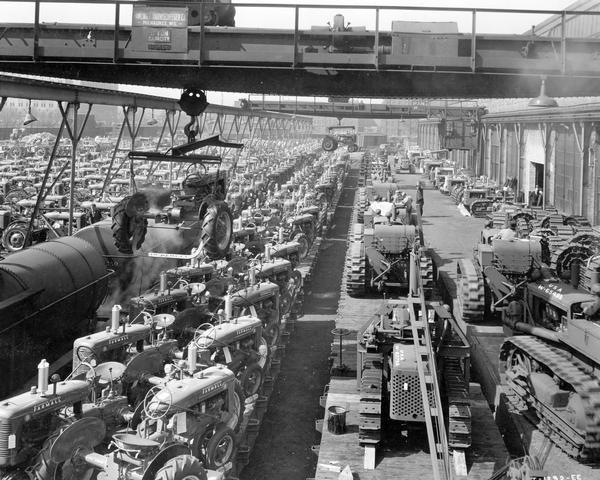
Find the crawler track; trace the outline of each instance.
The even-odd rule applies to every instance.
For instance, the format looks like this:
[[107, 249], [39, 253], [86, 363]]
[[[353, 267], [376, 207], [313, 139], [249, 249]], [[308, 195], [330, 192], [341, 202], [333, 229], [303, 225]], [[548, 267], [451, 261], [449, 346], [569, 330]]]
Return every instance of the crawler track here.
[[469, 322], [477, 322], [484, 320], [485, 308], [485, 287], [483, 278], [481, 274], [470, 259], [462, 259], [457, 262], [457, 304], [458, 308], [457, 317]]
[[[566, 351], [544, 342], [536, 337], [524, 336], [511, 337], [504, 342], [500, 355], [501, 361], [505, 361], [507, 382], [519, 400], [517, 407], [526, 411], [526, 417], [534, 424], [559, 447], [569, 455], [583, 462], [591, 462], [600, 460], [600, 381], [589, 372], [589, 368], [581, 364]], [[566, 409], [555, 409], [535, 397], [529, 378], [532, 365], [537, 365], [537, 369], [569, 385], [580, 398], [585, 422], [584, 429], [577, 428], [560, 414], [566, 414]]]

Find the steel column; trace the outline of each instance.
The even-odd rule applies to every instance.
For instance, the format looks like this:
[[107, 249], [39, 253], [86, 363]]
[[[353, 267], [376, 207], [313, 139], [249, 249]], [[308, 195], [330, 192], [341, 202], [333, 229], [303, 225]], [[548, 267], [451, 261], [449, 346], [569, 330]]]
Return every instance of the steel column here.
[[[42, 184], [37, 196], [35, 205], [30, 218], [24, 241], [24, 245], [26, 245], [31, 234], [34, 222], [39, 210], [39, 208], [46, 195], [45, 189], [53, 163], [64, 129], [67, 120], [63, 117], [53, 146], [43, 179]], [[68, 103], [67, 109], [70, 108]]]

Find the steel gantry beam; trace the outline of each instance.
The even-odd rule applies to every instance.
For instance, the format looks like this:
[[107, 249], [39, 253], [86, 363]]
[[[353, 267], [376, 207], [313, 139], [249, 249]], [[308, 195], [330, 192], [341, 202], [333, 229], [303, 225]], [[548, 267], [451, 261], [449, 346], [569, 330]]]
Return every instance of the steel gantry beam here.
[[440, 117], [447, 118], [452, 117], [475, 116], [478, 106], [475, 101], [416, 99], [398, 99], [395, 104], [387, 103], [375, 103], [359, 101], [338, 102], [334, 101], [328, 102], [285, 100], [267, 101], [263, 100], [241, 99], [240, 104], [243, 108], [293, 114], [341, 118], [405, 119], [418, 119], [434, 117]]
[[[74, 226], [75, 182], [77, 169], [78, 149], [88, 119], [94, 105], [99, 104], [121, 106], [123, 115], [120, 129], [112, 150], [100, 193], [101, 197], [106, 194], [110, 183], [124, 167], [128, 158], [127, 153], [135, 148], [146, 110], [165, 112], [160, 135], [154, 149], [159, 151], [166, 131], [170, 137], [169, 146], [173, 149], [182, 112], [177, 101], [168, 98], [121, 92], [78, 85], [63, 84], [23, 77], [0, 75], [0, 113], [9, 98], [17, 98], [41, 100], [55, 100], [62, 119], [50, 154], [41, 186], [30, 219], [27, 237], [31, 234], [32, 228], [42, 203], [53, 187], [68, 170], [69, 174], [69, 215], [68, 234], [72, 235]], [[312, 119], [274, 112], [257, 111], [217, 105], [210, 105], [196, 120], [200, 134], [210, 131], [210, 135], [222, 135], [226, 139], [242, 140], [247, 135], [255, 139], [273, 140], [286, 137], [286, 133], [291, 137], [298, 135], [303, 136], [312, 130]], [[50, 178], [61, 138], [65, 132], [71, 143], [71, 158], [54, 178]], [[136, 176], [133, 160], [129, 159], [128, 174], [130, 193], [136, 190]], [[260, 126], [272, 122], [281, 127], [278, 131]], [[83, 119], [79, 118], [78, 113], [82, 104], [87, 107]], [[150, 165], [148, 177], [158, 168], [159, 163]], [[124, 137], [130, 138], [127, 148], [121, 148]], [[216, 151], [221, 147], [208, 147]], [[171, 169], [170, 182], [172, 181], [172, 165]]]
[[[538, 93], [540, 75], [548, 75], [547, 86], [552, 96], [600, 95], [600, 82], [590, 80], [600, 78], [600, 38], [567, 38], [565, 21], [575, 15], [600, 15], [598, 11], [511, 10], [507, 9], [354, 5], [306, 5], [270, 4], [269, 8], [287, 9], [294, 17], [294, 23], [279, 29], [244, 28], [197, 25], [187, 21], [198, 2], [178, 2], [173, 7], [143, 0], [123, 0], [113, 4], [102, 2], [115, 18], [112, 25], [89, 25], [87, 20], [75, 24], [41, 23], [39, 12], [55, 0], [0, 0], [0, 12], [10, 9], [15, 2], [34, 3], [34, 13], [28, 23], [0, 23], [0, 65], [6, 71], [125, 84], [200, 88], [208, 90], [329, 96], [397, 97], [401, 96], [482, 98], [489, 97], [532, 97]], [[478, 30], [478, 15], [498, 15], [503, 22], [507, 13], [518, 15], [543, 14], [561, 16], [562, 34], [557, 37], [541, 37], [530, 32], [522, 35], [493, 35]], [[365, 15], [393, 20], [391, 31], [382, 30], [377, 20], [374, 29], [344, 25], [335, 27], [326, 25], [328, 18], [324, 17], [321, 25], [301, 29], [297, 18], [307, 9], [333, 9], [363, 10]], [[472, 19], [470, 32], [415, 31], [402, 23], [403, 11], [469, 14]], [[265, 4], [238, 4], [238, 8], [265, 8]], [[99, 0], [72, 0], [79, 4], [100, 4]], [[132, 22], [123, 17], [126, 6]], [[153, 28], [166, 34], [160, 36]]]

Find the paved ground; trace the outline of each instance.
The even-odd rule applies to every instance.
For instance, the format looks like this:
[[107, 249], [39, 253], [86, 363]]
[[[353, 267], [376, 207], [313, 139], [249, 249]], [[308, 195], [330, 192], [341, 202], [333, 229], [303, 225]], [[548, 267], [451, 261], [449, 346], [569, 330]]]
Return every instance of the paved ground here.
[[286, 349], [285, 356], [266, 415], [248, 465], [242, 473], [241, 480], [302, 480], [314, 476], [316, 457], [310, 447], [319, 442], [314, 421], [322, 416], [322, 410], [319, 406], [319, 398], [329, 380], [329, 358], [332, 339], [331, 331], [334, 327], [340, 294], [340, 285], [346, 250], [346, 239], [354, 197], [356, 177], [349, 177], [340, 198], [333, 227], [328, 238], [323, 241], [317, 265], [312, 277], [312, 285], [304, 300], [304, 314], [296, 323], [296, 328]]

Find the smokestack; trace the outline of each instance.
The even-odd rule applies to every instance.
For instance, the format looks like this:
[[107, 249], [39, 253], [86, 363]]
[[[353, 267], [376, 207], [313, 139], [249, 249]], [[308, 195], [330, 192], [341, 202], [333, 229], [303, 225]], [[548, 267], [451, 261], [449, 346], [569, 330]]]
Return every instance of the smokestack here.
[[281, 227], [279, 229], [279, 236], [278, 241], [279, 243], [283, 243], [284, 239], [284, 229], [285, 228]]
[[190, 342], [188, 346], [188, 370], [191, 376], [192, 375], [193, 375], [196, 369], [197, 363], [197, 347], [195, 343], [194, 342]]
[[116, 304], [112, 307], [111, 316], [111, 329], [113, 333], [117, 333], [120, 323], [120, 312], [122, 308], [121, 305]]
[[269, 245], [265, 245], [265, 260], [266, 262], [270, 262], [271, 261], [270, 252], [270, 247]]
[[224, 313], [225, 317], [225, 321], [228, 322], [231, 320], [232, 314], [232, 307], [231, 296], [229, 292], [225, 295], [225, 311]]
[[48, 389], [49, 369], [49, 364], [46, 359], [42, 359], [38, 366], [38, 391], [42, 396], [46, 393]]
[[160, 273], [160, 284], [159, 289], [161, 294], [162, 294], [167, 291], [167, 275], [164, 271]]
[[251, 286], [255, 284], [256, 282], [256, 278], [255, 271], [253, 266], [252, 265], [249, 269], [248, 273], [249, 283]]

